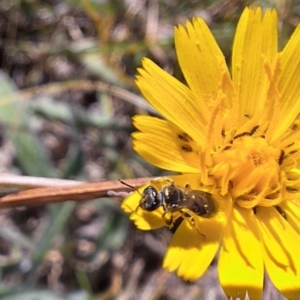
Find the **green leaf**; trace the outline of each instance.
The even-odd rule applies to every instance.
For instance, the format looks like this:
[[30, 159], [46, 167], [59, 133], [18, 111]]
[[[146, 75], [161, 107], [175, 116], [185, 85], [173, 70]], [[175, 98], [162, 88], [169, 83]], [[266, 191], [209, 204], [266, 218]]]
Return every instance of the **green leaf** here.
[[26, 132], [19, 132], [11, 131], [9, 135], [12, 140], [15, 147], [15, 152], [17, 160], [21, 167], [24, 173], [34, 176], [51, 177], [56, 177], [56, 174], [53, 167], [52, 167], [48, 158], [45, 153], [45, 149], [42, 146], [38, 138], [35, 136]]
[[11, 128], [16, 128], [20, 125], [22, 118], [22, 113], [23, 107], [17, 92], [17, 88], [5, 73], [0, 70], [0, 122], [6, 125]]
[[36, 135], [34, 135], [30, 129], [30, 115], [28, 112], [27, 107], [25, 102], [23, 103], [20, 95], [17, 90], [16, 86], [12, 82], [4, 73], [0, 71], [0, 122], [6, 126], [8, 138], [10, 138], [14, 145], [16, 158], [22, 169], [25, 174], [36, 176], [53, 177], [56, 175], [44, 148]]

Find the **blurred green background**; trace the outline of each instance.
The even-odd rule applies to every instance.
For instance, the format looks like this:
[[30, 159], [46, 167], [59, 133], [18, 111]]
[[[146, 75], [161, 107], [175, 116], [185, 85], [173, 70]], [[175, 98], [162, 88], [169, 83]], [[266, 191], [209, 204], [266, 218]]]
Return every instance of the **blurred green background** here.
[[[147, 56], [176, 77], [183, 80], [176, 58], [173, 41], [173, 26], [195, 16], [200, 16], [206, 20], [230, 63], [230, 53], [234, 29], [240, 14], [246, 5], [258, 5], [277, 8], [279, 13], [280, 45], [284, 43], [298, 22], [300, 14], [300, 1], [237, 1], [121, 0], [60, 1], [56, 0], [0, 0], [0, 169], [2, 173], [69, 179], [84, 181], [95, 181], [169, 174], [150, 165], [133, 152], [130, 135], [134, 130], [131, 124], [131, 117], [136, 114], [156, 114], [139, 95], [134, 85], [134, 77], [142, 57]], [[0, 299], [45, 299], [49, 300], [68, 299], [76, 300], [99, 299], [157, 299], [161, 300], [184, 299], [226, 299], [218, 284], [213, 263], [205, 277], [194, 284], [187, 283], [161, 269], [162, 257], [172, 234], [165, 229], [149, 233], [138, 232], [119, 208], [119, 203], [109, 199], [96, 199], [85, 203], [78, 204], [71, 202], [28, 208], [7, 209], [0, 211]]]

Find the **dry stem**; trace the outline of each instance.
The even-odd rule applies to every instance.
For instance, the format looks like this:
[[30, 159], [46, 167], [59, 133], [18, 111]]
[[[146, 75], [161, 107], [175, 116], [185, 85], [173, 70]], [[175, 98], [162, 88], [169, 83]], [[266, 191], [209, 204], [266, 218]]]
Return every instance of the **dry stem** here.
[[[118, 197], [118, 193], [130, 193], [132, 190], [141, 186], [153, 178], [146, 178], [126, 179], [125, 182], [133, 188], [127, 186], [117, 180], [93, 183], [80, 183], [79, 181], [77, 185], [72, 184], [68, 186], [47, 187], [33, 188], [7, 195], [0, 198], [0, 208], [12, 208], [20, 206], [33, 206], [42, 205], [50, 203], [56, 203], [68, 201], [85, 201], [103, 197]], [[14, 185], [10, 185], [11, 188]]]

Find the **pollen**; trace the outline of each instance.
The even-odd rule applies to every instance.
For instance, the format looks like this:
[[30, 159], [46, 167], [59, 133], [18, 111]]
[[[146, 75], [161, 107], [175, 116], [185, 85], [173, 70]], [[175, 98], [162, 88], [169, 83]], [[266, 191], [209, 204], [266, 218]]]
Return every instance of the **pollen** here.
[[[279, 162], [281, 155], [281, 150], [269, 145], [265, 139], [261, 137], [242, 136], [233, 140], [231, 146], [224, 149], [213, 155], [213, 166], [210, 174], [214, 177], [216, 184], [216, 188], [220, 189], [222, 195], [229, 193], [240, 205], [249, 208], [266, 202], [261, 200], [274, 199], [274, 193], [281, 198], [280, 193], [282, 186], [281, 178], [283, 177]], [[278, 198], [277, 201], [268, 201], [269, 206], [278, 205]]]

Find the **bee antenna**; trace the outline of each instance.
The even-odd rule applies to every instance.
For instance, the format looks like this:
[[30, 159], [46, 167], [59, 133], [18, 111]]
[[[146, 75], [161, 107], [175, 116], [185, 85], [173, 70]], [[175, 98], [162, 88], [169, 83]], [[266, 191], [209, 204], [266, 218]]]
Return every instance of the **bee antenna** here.
[[133, 189], [134, 191], [135, 187], [131, 185], [120, 179], [118, 181], [124, 185]]
[[[137, 190], [137, 192], [141, 195], [140, 191], [133, 186], [120, 179], [118, 181], [122, 184], [133, 189], [133, 190]], [[137, 210], [141, 207], [141, 203], [139, 203], [138, 207], [137, 207], [135, 212], [137, 212]]]
[[131, 185], [120, 179], [118, 181], [124, 185], [131, 188], [132, 190], [136, 191], [141, 195], [142, 195], [139, 190], [139, 189]]

